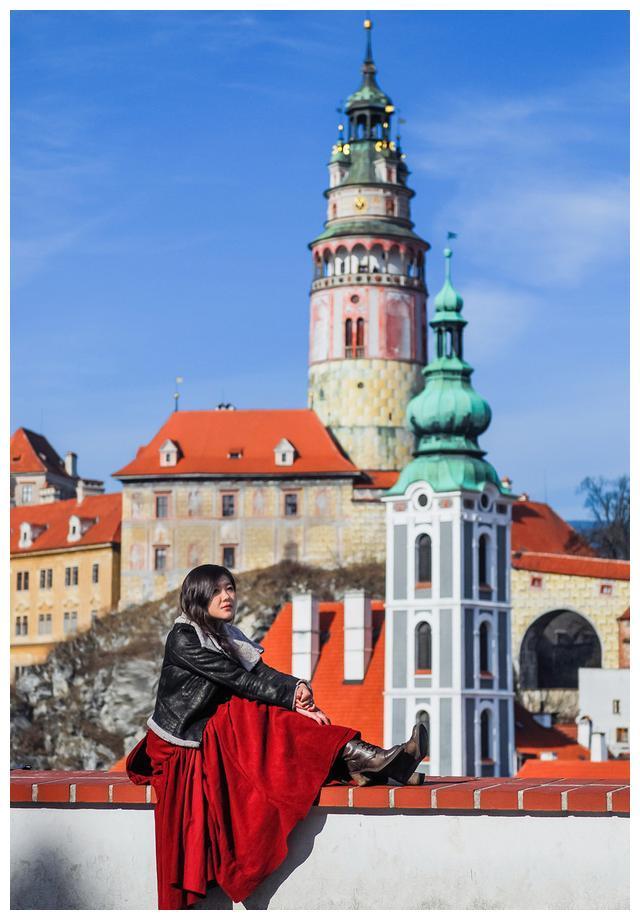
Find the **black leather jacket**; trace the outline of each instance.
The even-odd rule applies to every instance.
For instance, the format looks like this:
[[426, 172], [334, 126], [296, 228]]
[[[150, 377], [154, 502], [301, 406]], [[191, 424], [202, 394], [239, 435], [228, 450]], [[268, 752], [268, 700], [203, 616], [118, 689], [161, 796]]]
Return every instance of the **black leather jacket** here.
[[147, 724], [159, 736], [175, 744], [196, 747], [200, 745], [205, 724], [220, 703], [228, 700], [233, 694], [294, 710], [297, 684], [306, 682], [273, 669], [259, 660], [249, 672], [242, 665], [225, 654], [202, 646], [194, 627], [186, 623], [175, 623], [167, 638], [154, 711]]

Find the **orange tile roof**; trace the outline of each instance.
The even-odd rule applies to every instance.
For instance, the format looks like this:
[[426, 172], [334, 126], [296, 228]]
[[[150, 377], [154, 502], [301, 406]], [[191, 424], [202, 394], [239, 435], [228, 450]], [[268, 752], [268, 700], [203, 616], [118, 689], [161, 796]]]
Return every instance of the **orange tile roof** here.
[[559, 760], [588, 760], [590, 756], [588, 749], [584, 747], [555, 727], [547, 728], [543, 727], [533, 718], [533, 714], [516, 701], [514, 705], [515, 721], [515, 737], [516, 749], [522, 753], [533, 754], [538, 758], [543, 751], [555, 752]]
[[512, 508], [512, 551], [572, 554], [588, 556], [596, 555], [583, 538], [547, 504], [528, 500], [514, 502]]
[[[120, 543], [120, 537], [122, 510], [122, 493], [111, 493], [85, 497], [81, 503], [74, 499], [35, 505], [25, 505], [12, 508], [10, 514], [10, 554], [23, 555], [44, 550], [71, 549], [105, 543]], [[96, 520], [77, 541], [71, 542], [67, 541], [70, 516], [75, 514], [81, 518]], [[19, 548], [20, 525], [24, 522], [45, 527], [28, 548]]]
[[547, 761], [542, 761], [538, 759], [530, 759], [525, 762], [517, 773], [517, 777], [534, 778], [565, 779], [610, 779], [624, 782], [630, 780], [630, 760], [619, 760], [595, 761], [588, 760], [571, 761], [570, 764], [563, 760]]
[[618, 619], [619, 620], [625, 621], [630, 620], [630, 609], [628, 606], [625, 611], [623, 613]]
[[[342, 602], [324, 602], [319, 605], [321, 635], [326, 634], [326, 641], [322, 642], [318, 663], [311, 680], [317, 705], [329, 716], [333, 724], [343, 725], [360, 731], [363, 739], [378, 745], [383, 745], [384, 636], [384, 605], [382, 601], [372, 601], [372, 617], [375, 637], [372, 655], [363, 682], [344, 683], [344, 608]], [[270, 629], [261, 642], [265, 650], [264, 659], [267, 664], [287, 673], [291, 673], [292, 661], [292, 606], [290, 602], [282, 607]]]
[[355, 489], [382, 489], [386, 490], [392, 487], [398, 479], [399, 472], [392, 470], [362, 470], [362, 478], [355, 483]]
[[[342, 454], [314, 411], [308, 409], [292, 410], [215, 410], [173, 412], [150, 442], [140, 448], [132, 461], [112, 475], [119, 477], [154, 476], [168, 477], [189, 474], [211, 474], [225, 477], [263, 475], [291, 478], [303, 475], [341, 474], [351, 476], [358, 472], [355, 466]], [[285, 437], [297, 450], [292, 466], [276, 466], [274, 448]], [[168, 438], [180, 446], [176, 466], [160, 467], [160, 447]], [[239, 450], [243, 453], [240, 458], [232, 459], [227, 454]]]
[[10, 472], [15, 474], [51, 472], [69, 478], [62, 459], [44, 436], [22, 427], [16, 430], [10, 439]]
[[518, 552], [512, 554], [512, 566], [517, 569], [554, 574], [565, 574], [609, 580], [630, 580], [630, 565], [629, 561], [607, 559], [596, 557], [577, 556], [569, 554]]

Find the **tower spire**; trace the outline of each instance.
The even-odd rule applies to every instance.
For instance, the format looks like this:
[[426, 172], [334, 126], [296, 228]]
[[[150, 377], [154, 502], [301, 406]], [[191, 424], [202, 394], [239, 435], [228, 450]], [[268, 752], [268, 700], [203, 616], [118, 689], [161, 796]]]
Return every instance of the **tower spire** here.
[[363, 24], [366, 35], [366, 46], [364, 62], [365, 65], [373, 65], [372, 44], [371, 36], [373, 25], [372, 21], [368, 14], [367, 14]]

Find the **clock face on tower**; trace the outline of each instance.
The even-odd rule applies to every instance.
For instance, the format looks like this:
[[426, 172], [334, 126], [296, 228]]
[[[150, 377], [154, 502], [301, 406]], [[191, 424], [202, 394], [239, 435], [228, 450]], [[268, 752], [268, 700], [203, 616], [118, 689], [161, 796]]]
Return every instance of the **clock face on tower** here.
[[367, 204], [366, 199], [360, 196], [354, 200], [354, 206], [355, 210], [360, 211], [366, 210]]

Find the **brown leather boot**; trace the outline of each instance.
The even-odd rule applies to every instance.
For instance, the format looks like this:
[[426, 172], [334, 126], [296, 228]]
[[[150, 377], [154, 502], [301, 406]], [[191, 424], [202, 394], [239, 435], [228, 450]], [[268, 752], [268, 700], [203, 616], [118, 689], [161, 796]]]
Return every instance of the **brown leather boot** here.
[[343, 750], [342, 755], [349, 774], [359, 785], [378, 784], [386, 784], [389, 780], [399, 784], [407, 783], [417, 766], [426, 754], [428, 737], [425, 726], [420, 723], [415, 726], [409, 740], [403, 744], [396, 745], [389, 749], [383, 749], [377, 746], [355, 739], [347, 743]]

